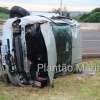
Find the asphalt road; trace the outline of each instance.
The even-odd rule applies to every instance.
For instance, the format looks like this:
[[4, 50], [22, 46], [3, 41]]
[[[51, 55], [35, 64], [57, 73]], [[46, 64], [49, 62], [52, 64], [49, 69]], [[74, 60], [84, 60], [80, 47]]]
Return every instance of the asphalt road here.
[[83, 33], [83, 31], [81, 32], [82, 36], [82, 52], [85, 57], [92, 57], [90, 56], [94, 57], [98, 57], [96, 56], [100, 57], [100, 31], [99, 30], [97, 31], [86, 31], [86, 29]]

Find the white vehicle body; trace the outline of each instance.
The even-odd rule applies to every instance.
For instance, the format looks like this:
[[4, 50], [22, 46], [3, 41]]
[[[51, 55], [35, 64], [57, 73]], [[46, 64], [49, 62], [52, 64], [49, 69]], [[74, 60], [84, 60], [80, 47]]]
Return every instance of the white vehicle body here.
[[[7, 54], [7, 50], [8, 51], [11, 53], [9, 54], [14, 55], [13, 48], [13, 30], [12, 26], [13, 22], [17, 20], [18, 19], [22, 20], [20, 21], [20, 25], [22, 30], [21, 31], [21, 39], [23, 55], [23, 59], [24, 69], [26, 73], [29, 71], [29, 63], [27, 59], [26, 40], [25, 42], [25, 29], [26, 25], [30, 24], [41, 23], [43, 23], [40, 25], [42, 36], [43, 36], [47, 51], [48, 68], [48, 74], [50, 82], [50, 84], [53, 84], [54, 75], [55, 73], [55, 69], [54, 65], [57, 65], [57, 52], [56, 41], [51, 24], [49, 24], [53, 22], [51, 21], [54, 21], [54, 23], [67, 23], [66, 26], [69, 30], [70, 28], [70, 32], [72, 35], [72, 58], [71, 65], [73, 65], [81, 62], [82, 58], [81, 47], [81, 36], [79, 32], [79, 23], [78, 25], [77, 21], [68, 19], [61, 20], [53, 19], [52, 20], [49, 18], [53, 17], [48, 15], [46, 16], [45, 14], [45, 17], [36, 15], [37, 14], [30, 14], [32, 15], [20, 18], [12, 18], [7, 20], [4, 24], [3, 30], [2, 43], [2, 50], [1, 48], [2, 54], [2, 66], [6, 66], [6, 69], [9, 70], [8, 66], [6, 62], [5, 55]], [[7, 43], [7, 39], [9, 39], [9, 43], [10, 49], [10, 50], [7, 49], [9, 49], [7, 46], [8, 45]], [[15, 79], [10, 79], [11, 82], [15, 84], [13, 81]], [[15, 65], [13, 65], [13, 67], [15, 70], [17, 66]], [[66, 44], [66, 49], [67, 51], [67, 46], [70, 46]], [[59, 15], [55, 15], [56, 18]], [[50, 67], [52, 67], [52, 71], [51, 69]], [[12, 75], [8, 76], [11, 77], [11, 76]]]

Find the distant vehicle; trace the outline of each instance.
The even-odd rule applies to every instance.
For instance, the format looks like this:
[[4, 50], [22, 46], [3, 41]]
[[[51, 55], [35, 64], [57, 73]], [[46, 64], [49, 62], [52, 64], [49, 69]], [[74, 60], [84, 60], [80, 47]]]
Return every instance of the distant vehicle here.
[[[79, 32], [79, 25], [76, 20], [69, 19], [63, 16], [55, 15], [57, 14], [48, 13], [38, 14], [40, 13], [31, 14], [24, 9], [19, 7], [13, 7], [11, 10], [11, 17], [4, 23], [2, 41], [1, 49], [2, 67], [1, 65], [3, 79], [12, 83], [12, 84], [21, 86], [25, 85], [29, 85], [29, 84], [38, 86], [43, 87], [49, 84], [49, 85], [53, 86], [53, 81], [55, 73], [59, 73], [59, 68], [57, 67], [58, 68], [54, 67], [57, 66], [61, 65], [61, 67], [66, 64], [66, 69], [68, 65], [72, 65], [74, 68], [74, 65], [80, 62], [81, 62], [82, 58], [81, 49], [81, 40]], [[64, 72], [62, 69], [60, 73]]]

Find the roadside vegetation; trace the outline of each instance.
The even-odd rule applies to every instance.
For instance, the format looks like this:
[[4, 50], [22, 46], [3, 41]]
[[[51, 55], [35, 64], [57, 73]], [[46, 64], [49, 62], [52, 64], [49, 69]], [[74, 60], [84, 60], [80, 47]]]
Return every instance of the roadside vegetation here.
[[0, 7], [0, 21], [5, 20], [9, 18], [9, 12], [8, 8], [4, 7]]
[[100, 23], [100, 8], [97, 8], [91, 11], [91, 12], [87, 14], [83, 14], [82, 16], [78, 17], [78, 20], [81, 22], [95, 22], [93, 23], [97, 22], [95, 23]]

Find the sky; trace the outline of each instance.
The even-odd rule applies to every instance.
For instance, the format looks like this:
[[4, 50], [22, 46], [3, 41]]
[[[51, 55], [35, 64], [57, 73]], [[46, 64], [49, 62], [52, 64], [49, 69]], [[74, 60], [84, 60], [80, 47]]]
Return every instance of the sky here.
[[[52, 9], [56, 9], [60, 7], [60, 0], [0, 0], [0, 6], [7, 7], [11, 8], [11, 7], [16, 5], [19, 6], [26, 8], [27, 10], [34, 11], [51, 11]], [[62, 0], [63, 4], [63, 8], [65, 8], [69, 11], [89, 11], [97, 7], [100, 7], [100, 0]]]

